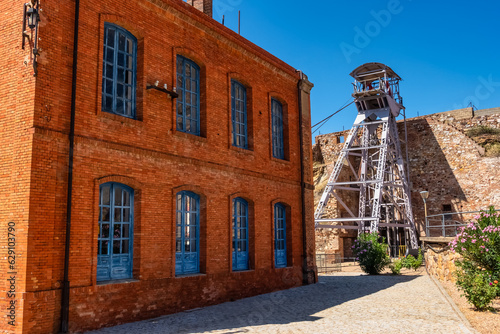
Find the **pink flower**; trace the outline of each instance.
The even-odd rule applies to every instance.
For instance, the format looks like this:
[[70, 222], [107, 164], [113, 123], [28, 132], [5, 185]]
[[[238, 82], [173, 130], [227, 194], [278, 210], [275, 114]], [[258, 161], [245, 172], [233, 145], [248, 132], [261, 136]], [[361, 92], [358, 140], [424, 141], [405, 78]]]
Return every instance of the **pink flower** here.
[[476, 243], [476, 239], [474, 239], [470, 242], [475, 243]]

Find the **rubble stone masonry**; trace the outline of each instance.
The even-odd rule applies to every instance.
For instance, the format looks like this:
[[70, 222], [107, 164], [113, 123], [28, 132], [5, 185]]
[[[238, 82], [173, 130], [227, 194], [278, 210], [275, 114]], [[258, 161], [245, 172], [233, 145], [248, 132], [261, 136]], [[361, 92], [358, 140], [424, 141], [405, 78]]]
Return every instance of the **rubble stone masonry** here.
[[[451, 206], [451, 212], [473, 211], [488, 208], [491, 204], [500, 209], [500, 157], [486, 157], [484, 148], [466, 135], [466, 131], [474, 127], [483, 126], [500, 129], [500, 108], [477, 110], [467, 108], [458, 110], [407, 119], [408, 150], [410, 169], [412, 206], [418, 231], [421, 236], [425, 236], [424, 215], [424, 205], [419, 192], [425, 190], [429, 191], [430, 195], [427, 203], [429, 215], [443, 213], [444, 206]], [[316, 185], [315, 195], [317, 199], [323, 191], [321, 181], [328, 177], [335, 163], [339, 152], [343, 145], [340, 141], [342, 136], [347, 135], [347, 131], [316, 136], [314, 148]], [[336, 240], [335, 231], [317, 230], [316, 235], [317, 249], [329, 252], [344, 252], [340, 242]], [[339, 213], [341, 206], [332, 201], [328, 208], [334, 215]], [[403, 137], [404, 123], [399, 120], [398, 125], [401, 142], [406, 141]], [[356, 203], [357, 199], [348, 198], [351, 202]], [[319, 169], [326, 167], [325, 171], [319, 173]]]

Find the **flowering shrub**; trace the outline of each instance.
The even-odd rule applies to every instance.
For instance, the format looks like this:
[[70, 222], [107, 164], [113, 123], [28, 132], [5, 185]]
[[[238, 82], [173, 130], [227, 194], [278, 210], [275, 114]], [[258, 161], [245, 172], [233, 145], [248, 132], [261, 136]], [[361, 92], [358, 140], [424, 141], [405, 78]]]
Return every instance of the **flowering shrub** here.
[[378, 274], [391, 262], [386, 251], [387, 245], [383, 243], [385, 240], [382, 238], [382, 243], [379, 242], [379, 237], [377, 233], [360, 233], [353, 247], [355, 257], [357, 262], [358, 261], [361, 268], [366, 273], [374, 275]]
[[456, 275], [458, 288], [462, 290], [467, 300], [479, 310], [484, 310], [488, 308], [492, 300], [500, 296], [500, 286], [498, 282], [500, 278], [500, 214], [495, 212], [492, 206], [488, 212], [481, 212], [481, 214], [475, 217], [475, 221], [460, 229], [458, 234], [454, 240], [450, 243], [451, 250], [462, 255], [462, 259], [456, 261], [457, 268]]

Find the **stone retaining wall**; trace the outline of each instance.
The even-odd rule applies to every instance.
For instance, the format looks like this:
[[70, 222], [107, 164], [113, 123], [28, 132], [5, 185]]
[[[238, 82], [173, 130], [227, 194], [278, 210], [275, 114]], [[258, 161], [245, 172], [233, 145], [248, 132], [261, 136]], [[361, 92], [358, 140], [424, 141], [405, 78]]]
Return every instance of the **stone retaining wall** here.
[[437, 253], [430, 249], [427, 249], [425, 253], [425, 264], [428, 272], [437, 278], [442, 281], [450, 281], [455, 282], [456, 280], [453, 274], [456, 269], [454, 261], [460, 258], [460, 255], [449, 250], [441, 253]]

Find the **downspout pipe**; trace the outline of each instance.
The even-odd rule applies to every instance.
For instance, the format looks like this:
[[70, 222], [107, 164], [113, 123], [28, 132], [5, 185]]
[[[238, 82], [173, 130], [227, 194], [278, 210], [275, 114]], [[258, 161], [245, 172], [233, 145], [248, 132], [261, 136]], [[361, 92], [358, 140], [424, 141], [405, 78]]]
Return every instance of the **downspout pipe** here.
[[77, 62], [78, 54], [78, 40], [79, 18], [79, 13], [80, 5], [79, 0], [75, 0], [74, 36], [73, 47], [72, 87], [71, 102], [71, 113], [69, 137], [69, 152], [68, 175], [67, 202], [66, 228], [65, 243], [64, 276], [62, 288], [61, 307], [61, 314], [60, 333], [68, 333], [69, 307], [69, 295], [70, 291], [69, 272], [69, 260], [70, 254], [71, 234], [72, 192], [73, 171], [74, 151], [75, 121], [76, 99]]
[[[303, 119], [302, 115], [303, 111], [302, 102], [302, 91], [303, 75], [302, 71], [297, 71], [300, 78], [297, 84], [298, 99], [299, 113], [299, 132], [300, 150], [301, 172], [301, 184], [302, 224], [302, 246], [303, 252], [302, 256], [303, 260], [302, 268], [303, 274], [303, 285], [309, 285], [309, 280], [308, 278], [310, 273], [307, 262], [308, 261], [307, 252], [307, 240], [306, 231], [307, 227], [306, 220], [306, 200], [305, 202], [306, 190], [304, 162], [305, 157], [304, 150], [304, 142], [303, 137], [304, 133], [303, 124]], [[316, 279], [316, 275], [313, 275], [314, 279]]]

